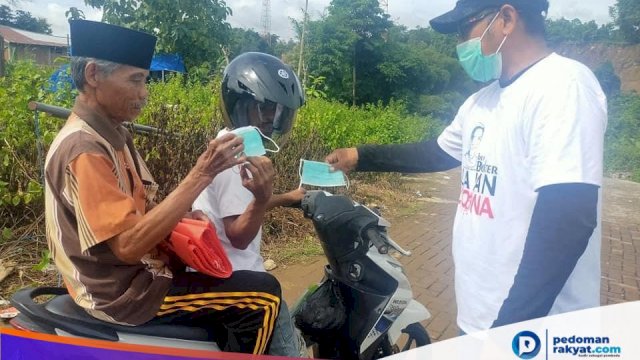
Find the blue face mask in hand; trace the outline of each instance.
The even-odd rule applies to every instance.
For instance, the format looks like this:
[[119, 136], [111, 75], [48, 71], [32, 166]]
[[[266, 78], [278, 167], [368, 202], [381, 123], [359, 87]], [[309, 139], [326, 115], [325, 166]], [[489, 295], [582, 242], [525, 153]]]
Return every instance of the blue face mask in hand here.
[[348, 180], [344, 173], [338, 170], [334, 171], [330, 170], [331, 165], [327, 163], [323, 162], [312, 161], [301, 159], [299, 170], [300, 180], [301, 185], [305, 184], [313, 186], [326, 187], [346, 186], [348, 189]]
[[[266, 154], [266, 152], [270, 152], [275, 153], [279, 151], [278, 145], [270, 138], [264, 135], [257, 127], [251, 126], [247, 126], [245, 127], [241, 127], [230, 131], [238, 136], [243, 138], [244, 150], [244, 154], [247, 156], [261, 156]], [[262, 138], [263, 137], [271, 142], [276, 148], [276, 150], [266, 149], [264, 146]]]

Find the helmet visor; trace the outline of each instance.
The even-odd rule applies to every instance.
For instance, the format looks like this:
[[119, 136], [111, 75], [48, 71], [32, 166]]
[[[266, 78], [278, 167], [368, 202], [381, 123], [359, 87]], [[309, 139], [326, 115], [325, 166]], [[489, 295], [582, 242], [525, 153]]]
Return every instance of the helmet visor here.
[[239, 127], [251, 125], [259, 128], [263, 134], [269, 137], [280, 137], [286, 134], [290, 131], [297, 112], [284, 105], [267, 100], [260, 102], [254, 99], [247, 97], [243, 97], [237, 101], [233, 109], [229, 115], [233, 127]]

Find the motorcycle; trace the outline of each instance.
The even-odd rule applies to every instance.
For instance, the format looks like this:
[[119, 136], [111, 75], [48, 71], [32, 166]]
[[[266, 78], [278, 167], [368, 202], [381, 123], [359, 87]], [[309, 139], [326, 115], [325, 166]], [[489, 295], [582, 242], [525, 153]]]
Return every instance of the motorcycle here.
[[[324, 276], [316, 290], [306, 293], [292, 311], [308, 345], [314, 349], [314, 357], [333, 359], [377, 359], [430, 343], [429, 335], [420, 322], [430, 318], [430, 312], [413, 298], [409, 281], [400, 262], [388, 252], [392, 249], [405, 256], [411, 255], [391, 239], [387, 233], [388, 222], [374, 211], [346, 197], [317, 190], [308, 191], [300, 205], [304, 215], [312, 220], [328, 261]], [[25, 288], [14, 294], [10, 302], [21, 312], [10, 324], [18, 329], [62, 336], [71, 336], [127, 343], [202, 350], [221, 351], [205, 329], [176, 325], [160, 325], [151, 323], [132, 327], [103, 322], [90, 316], [72, 300], [64, 287]], [[332, 328], [305, 326], [304, 317], [309, 318], [310, 303], [318, 290], [330, 286], [340, 306], [342, 320]], [[46, 301], [33, 301], [44, 296]], [[401, 338], [407, 340], [398, 344]]]

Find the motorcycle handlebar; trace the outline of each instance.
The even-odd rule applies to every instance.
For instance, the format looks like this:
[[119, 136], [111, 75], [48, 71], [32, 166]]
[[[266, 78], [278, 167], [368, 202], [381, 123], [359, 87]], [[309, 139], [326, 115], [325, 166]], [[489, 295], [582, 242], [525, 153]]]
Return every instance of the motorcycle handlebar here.
[[365, 236], [378, 250], [379, 254], [388, 254], [389, 249], [389, 245], [386, 243], [385, 239], [375, 227], [370, 227], [365, 232]]

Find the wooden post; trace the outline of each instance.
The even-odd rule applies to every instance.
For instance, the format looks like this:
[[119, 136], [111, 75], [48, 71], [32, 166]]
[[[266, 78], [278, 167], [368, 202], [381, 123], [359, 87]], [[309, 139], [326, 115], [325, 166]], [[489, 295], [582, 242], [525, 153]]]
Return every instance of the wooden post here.
[[1, 48], [0, 55], [0, 77], [4, 77], [5, 75], [5, 68], [4, 49], [4, 39], [0, 34], [0, 50]]

